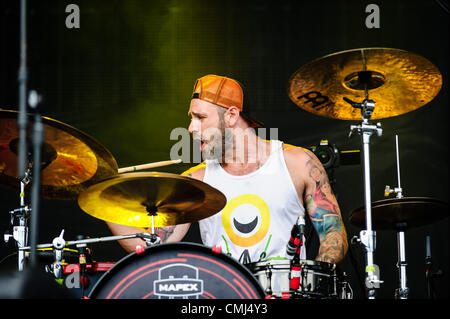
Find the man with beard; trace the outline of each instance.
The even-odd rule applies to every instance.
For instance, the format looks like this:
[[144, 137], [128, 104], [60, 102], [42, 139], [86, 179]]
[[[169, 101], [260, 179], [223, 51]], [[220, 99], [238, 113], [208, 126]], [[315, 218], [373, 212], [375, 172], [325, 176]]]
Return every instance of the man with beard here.
[[[348, 248], [347, 237], [338, 205], [329, 205], [330, 201], [322, 199], [331, 197], [331, 201], [337, 204], [334, 194], [321, 194], [321, 186], [328, 183], [328, 178], [322, 165], [315, 155], [307, 149], [286, 144], [277, 140], [265, 140], [256, 135], [254, 128], [262, 125], [247, 114], [248, 104], [243, 86], [238, 82], [225, 76], [208, 75], [196, 80], [188, 114], [192, 119], [188, 130], [199, 143], [205, 161], [182, 174], [202, 181], [221, 191], [227, 198], [227, 205], [218, 213], [199, 221], [202, 243], [207, 247], [220, 246], [223, 251], [243, 263], [255, 262], [269, 258], [287, 258], [286, 249], [292, 227], [297, 221], [299, 216], [309, 215], [320, 240], [320, 245], [316, 260], [331, 263], [339, 263], [344, 257]], [[157, 233], [163, 242], [172, 242], [181, 241], [189, 228], [189, 224], [158, 228]], [[107, 223], [114, 234], [127, 234], [143, 231], [139, 229]], [[140, 238], [121, 241], [121, 245], [129, 252], [133, 251], [137, 244], [144, 244]], [[300, 259], [306, 259], [305, 248], [300, 251]]]

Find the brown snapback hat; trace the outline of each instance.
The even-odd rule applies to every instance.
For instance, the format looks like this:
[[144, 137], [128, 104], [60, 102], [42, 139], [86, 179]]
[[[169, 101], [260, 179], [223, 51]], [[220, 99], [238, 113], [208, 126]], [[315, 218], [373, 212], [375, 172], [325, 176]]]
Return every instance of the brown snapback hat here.
[[249, 106], [248, 99], [243, 86], [237, 81], [223, 76], [213, 75], [206, 75], [196, 80], [193, 91], [192, 98], [196, 98], [227, 108], [234, 106], [240, 110], [241, 114], [249, 123], [251, 127], [260, 127], [264, 126], [262, 123], [254, 119], [249, 116]]

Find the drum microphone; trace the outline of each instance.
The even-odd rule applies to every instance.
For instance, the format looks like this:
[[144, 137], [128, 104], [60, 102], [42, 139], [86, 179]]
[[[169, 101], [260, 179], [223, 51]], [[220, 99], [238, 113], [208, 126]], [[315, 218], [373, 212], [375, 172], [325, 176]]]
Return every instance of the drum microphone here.
[[295, 223], [291, 231], [291, 236], [288, 243], [286, 248], [286, 252], [288, 256], [294, 256], [296, 249], [297, 246], [299, 242], [299, 235], [298, 237], [299, 231], [299, 227], [297, 223]]
[[431, 238], [430, 236], [426, 236], [426, 258], [427, 260], [431, 260]]
[[298, 254], [299, 254], [300, 250], [301, 242], [303, 238], [305, 224], [305, 220], [303, 216], [304, 215], [299, 215], [297, 221], [294, 225], [291, 231], [291, 236], [288, 243], [286, 248], [286, 252], [288, 256], [294, 256]]
[[[300, 285], [301, 267], [299, 262], [300, 260], [300, 250], [303, 244], [303, 237], [305, 224], [305, 220], [302, 214], [299, 215], [296, 223], [293, 229], [296, 228], [298, 232], [296, 237], [292, 236], [290, 242], [289, 240], [287, 251], [288, 255], [293, 256], [293, 260], [291, 268], [290, 281], [290, 289], [295, 290], [299, 289]], [[294, 239], [291, 243], [292, 237]]]
[[[83, 243], [81, 244], [77, 244], [76, 246], [78, 251], [79, 257], [79, 264], [80, 270], [79, 272], [80, 276], [81, 290], [81, 296], [84, 297], [85, 288], [87, 287], [89, 283], [89, 279], [86, 275], [86, 270], [87, 258], [86, 256], [88, 252], [87, 248], [87, 244]], [[76, 240], [83, 240], [85, 237], [82, 235], [78, 235]]]

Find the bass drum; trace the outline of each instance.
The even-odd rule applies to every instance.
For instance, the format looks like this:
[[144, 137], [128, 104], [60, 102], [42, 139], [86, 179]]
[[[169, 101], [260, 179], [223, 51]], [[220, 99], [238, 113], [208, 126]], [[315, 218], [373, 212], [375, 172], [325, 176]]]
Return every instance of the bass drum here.
[[248, 270], [234, 259], [222, 253], [215, 253], [210, 249], [198, 244], [186, 243], [170, 243], [148, 247], [140, 254], [134, 252], [123, 258], [104, 274], [91, 291], [89, 298], [98, 299], [261, 299], [265, 297], [264, 291], [258, 282]]

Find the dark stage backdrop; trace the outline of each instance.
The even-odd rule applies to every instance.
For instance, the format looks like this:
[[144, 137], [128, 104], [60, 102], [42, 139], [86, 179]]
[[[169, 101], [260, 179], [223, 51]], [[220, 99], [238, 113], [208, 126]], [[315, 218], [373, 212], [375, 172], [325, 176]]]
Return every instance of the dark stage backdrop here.
[[[400, 148], [401, 180], [405, 196], [424, 196], [448, 201], [448, 15], [436, 1], [247, 1], [139, 0], [117, 1], [56, 1], [30, 0], [28, 38], [29, 88], [38, 90], [43, 96], [43, 114], [73, 126], [95, 138], [111, 152], [121, 167], [169, 159], [170, 148], [178, 141], [170, 139], [170, 133], [174, 127], [187, 127], [189, 123], [187, 113], [191, 92], [195, 79], [206, 74], [220, 74], [235, 78], [246, 85], [252, 105], [252, 113], [269, 127], [278, 128], [279, 139], [291, 144], [302, 146], [317, 145], [324, 137], [341, 149], [362, 149], [359, 136], [348, 138], [350, 126], [360, 122], [330, 119], [314, 115], [299, 108], [287, 96], [288, 79], [298, 68], [312, 60], [331, 53], [363, 47], [384, 47], [406, 50], [423, 56], [435, 64], [443, 74], [443, 86], [438, 95], [428, 104], [407, 114], [382, 120], [383, 136], [371, 138], [372, 196], [373, 201], [383, 199], [385, 185], [396, 186], [395, 134], [399, 134]], [[443, 270], [443, 276], [436, 281], [438, 297], [448, 298], [449, 248], [447, 218], [438, 222], [409, 230], [406, 234], [408, 283], [411, 298], [426, 298], [425, 267], [425, 235], [431, 235], [433, 260], [437, 269]], [[75, 240], [77, 235], [98, 237], [111, 235], [105, 223], [83, 212], [75, 201], [42, 200], [39, 225], [39, 243], [48, 243], [65, 228], [65, 240]], [[17, 74], [19, 62], [19, 1], [2, 1], [0, 21], [0, 108], [18, 110]], [[335, 187], [349, 239], [361, 231], [348, 222], [350, 212], [364, 204], [363, 173], [361, 164], [335, 168]], [[391, 299], [398, 284], [396, 232], [378, 230], [375, 263], [379, 265], [383, 282], [377, 297]], [[348, 274], [356, 297], [361, 298], [365, 255], [362, 248], [352, 247], [340, 267]], [[0, 192], [0, 231], [6, 231], [9, 226], [9, 211], [19, 206], [18, 192], [2, 188]], [[91, 245], [96, 261], [117, 261], [126, 255], [117, 242]], [[80, 9], [80, 28], [66, 28], [66, 5], [76, 3]], [[366, 5], [376, 3], [380, 9], [380, 28], [366, 28]], [[159, 169], [166, 172], [181, 173], [193, 164], [186, 163]], [[0, 259], [15, 251], [13, 245], [0, 242]], [[200, 242], [198, 228], [193, 226], [184, 241]], [[437, 212], [425, 211], [431, 216]]]

